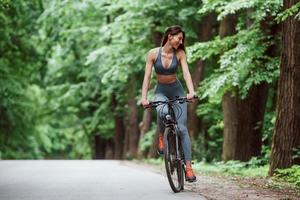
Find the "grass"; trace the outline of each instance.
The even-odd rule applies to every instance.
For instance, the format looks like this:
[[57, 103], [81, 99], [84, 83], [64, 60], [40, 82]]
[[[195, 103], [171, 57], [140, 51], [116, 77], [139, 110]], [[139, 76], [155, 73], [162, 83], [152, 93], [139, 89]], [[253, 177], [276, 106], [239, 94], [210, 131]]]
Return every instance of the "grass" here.
[[[249, 162], [229, 161], [225, 163], [223, 162], [205, 163], [207, 162], [194, 162], [193, 167], [197, 172], [205, 174], [217, 174], [221, 175], [230, 176], [235, 175], [235, 176], [256, 177], [267, 177], [269, 168], [269, 165], [264, 165], [260, 166], [258, 165], [250, 165]], [[154, 158], [144, 159], [141, 161], [148, 164], [159, 165], [163, 165], [163, 159], [164, 158], [160, 157], [158, 158]]]
[[141, 161], [148, 164], [159, 165], [163, 165], [163, 163], [164, 161], [162, 157], [158, 157], [160, 158], [152, 158], [144, 159]]
[[[293, 167], [288, 169], [282, 170], [278, 170], [276, 174], [272, 178], [268, 177], [269, 164], [265, 164], [256, 158], [254, 158], [247, 162], [234, 161], [209, 163], [203, 162], [194, 162], [193, 167], [195, 171], [201, 174], [210, 175], [214, 175], [227, 177], [231, 177], [253, 179], [265, 179], [267, 183], [264, 187], [283, 190], [292, 190], [300, 196], [300, 167]], [[163, 164], [163, 158], [161, 157], [157, 159], [145, 159], [141, 161], [145, 163], [162, 166]]]
[[198, 162], [194, 164], [194, 169], [201, 173], [207, 174], [211, 174], [212, 173], [226, 176], [230, 176], [235, 175], [233, 176], [252, 177], [265, 177], [268, 175], [269, 165], [257, 166], [252, 166], [242, 162], [236, 161], [228, 161], [227, 163], [221, 162], [212, 163]]

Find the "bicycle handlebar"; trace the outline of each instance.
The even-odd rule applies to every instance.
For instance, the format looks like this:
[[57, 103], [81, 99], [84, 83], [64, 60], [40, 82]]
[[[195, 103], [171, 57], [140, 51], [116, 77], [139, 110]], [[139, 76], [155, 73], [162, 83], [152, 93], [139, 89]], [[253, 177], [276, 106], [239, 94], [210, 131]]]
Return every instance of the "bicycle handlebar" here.
[[175, 99], [162, 101], [152, 101], [148, 104], [150, 105], [144, 106], [144, 109], [150, 108], [154, 108], [160, 105], [165, 104], [171, 104], [175, 102], [178, 103], [182, 104], [183, 103], [187, 102], [191, 102], [192, 99], [198, 99], [198, 96], [195, 96], [191, 99], [187, 99], [187, 97], [176, 97]]

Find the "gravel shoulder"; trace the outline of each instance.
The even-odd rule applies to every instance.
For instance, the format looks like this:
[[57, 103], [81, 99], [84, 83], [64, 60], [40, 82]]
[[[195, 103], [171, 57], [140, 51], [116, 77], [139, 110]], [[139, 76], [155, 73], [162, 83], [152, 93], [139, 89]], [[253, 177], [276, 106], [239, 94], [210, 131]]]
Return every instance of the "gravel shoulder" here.
[[[193, 183], [185, 183], [185, 191], [194, 192], [203, 196], [210, 200], [237, 200], [241, 199], [258, 200], [264, 199], [265, 200], [300, 200], [300, 196], [293, 189], [286, 187], [282, 185], [279, 187], [274, 187], [274, 185], [269, 178], [256, 178], [234, 177], [223, 176], [215, 174], [204, 174], [200, 172], [196, 172], [197, 176], [197, 182]], [[126, 165], [135, 165], [152, 171], [160, 174], [166, 177], [165, 171], [163, 165], [157, 165], [145, 163], [138, 161], [132, 162], [124, 161], [123, 163]], [[166, 180], [166, 184], [168, 184], [167, 179]]]

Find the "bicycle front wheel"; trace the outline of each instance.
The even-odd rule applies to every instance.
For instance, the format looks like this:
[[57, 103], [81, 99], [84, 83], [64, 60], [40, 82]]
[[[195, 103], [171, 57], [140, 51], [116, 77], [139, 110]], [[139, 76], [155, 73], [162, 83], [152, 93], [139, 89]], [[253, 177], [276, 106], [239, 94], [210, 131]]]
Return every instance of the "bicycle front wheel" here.
[[176, 144], [176, 135], [173, 128], [167, 127], [164, 134], [165, 148], [164, 156], [165, 158], [165, 166], [168, 179], [171, 188], [175, 193], [180, 192], [183, 188], [183, 170], [181, 160], [179, 155], [177, 155], [178, 146]]

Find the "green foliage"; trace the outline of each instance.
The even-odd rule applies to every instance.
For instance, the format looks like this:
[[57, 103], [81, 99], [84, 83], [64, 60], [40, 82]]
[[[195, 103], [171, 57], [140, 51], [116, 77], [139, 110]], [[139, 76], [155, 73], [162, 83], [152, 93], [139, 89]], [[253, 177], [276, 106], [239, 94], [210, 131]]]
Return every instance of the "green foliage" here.
[[[215, 11], [218, 15], [218, 21], [229, 15], [234, 14], [238, 15], [240, 11], [248, 11], [247, 17], [243, 19], [243, 14], [240, 15], [240, 21], [237, 27], [238, 34], [221, 39], [217, 37], [212, 41], [201, 43], [197, 43], [190, 47], [188, 56], [190, 63], [199, 58], [206, 59], [213, 55], [220, 55], [219, 66], [214, 67], [215, 71], [208, 77], [204, 81], [201, 85], [200, 92], [202, 98], [210, 97], [221, 100], [221, 98], [226, 91], [238, 92], [242, 98], [246, 97], [248, 92], [252, 85], [256, 85], [264, 81], [271, 83], [275, 81], [279, 74], [279, 59], [267, 57], [265, 53], [267, 48], [275, 42], [273, 38], [265, 36], [260, 26], [261, 22], [267, 17], [272, 17], [277, 15], [282, 5], [281, 1], [263, 1], [259, 0], [243, 1], [244, 0], [232, 1], [209, 0], [203, 2], [203, 6], [198, 13], [204, 15]], [[251, 27], [246, 26], [246, 20], [252, 21]]]
[[300, 147], [296, 147], [298, 148], [293, 148], [293, 154], [292, 158], [295, 159], [300, 159]]
[[262, 133], [263, 135], [262, 140], [263, 144], [262, 149], [262, 159], [264, 159], [266, 163], [269, 161], [271, 153], [271, 148], [272, 138], [274, 130], [275, 124], [275, 111], [269, 111], [268, 113], [267, 111], [264, 117], [264, 123]]
[[91, 153], [90, 148], [91, 139], [95, 135], [101, 135], [102, 138], [111, 138], [114, 130], [113, 117], [110, 111], [111, 98], [108, 96], [102, 96], [100, 92], [103, 86], [99, 80], [96, 67], [87, 67], [85, 64], [86, 58], [91, 50], [102, 43], [98, 40], [99, 34], [98, 29], [105, 21], [105, 16], [102, 11], [101, 13], [103, 2], [86, 1], [82, 2], [58, 1], [50, 1], [45, 3], [46, 8], [38, 20], [40, 28], [38, 42], [41, 42], [41, 51], [44, 51], [48, 58], [47, 63], [46, 77], [45, 77], [47, 101], [44, 109], [48, 111], [43, 125], [38, 129], [41, 131], [46, 131], [44, 135], [49, 137], [47, 144], [48, 148], [44, 148], [46, 156], [62, 157], [67, 158], [91, 158]]
[[[105, 139], [113, 138], [115, 130], [114, 116], [126, 117], [128, 105], [129, 91], [138, 97], [144, 72], [145, 56], [150, 48], [154, 47], [153, 33], [163, 33], [166, 27], [175, 24], [183, 25], [189, 46], [187, 50], [191, 70], [198, 57], [208, 62], [205, 79], [198, 90], [203, 102], [197, 111], [206, 127], [194, 144], [195, 156], [200, 160], [220, 160], [223, 125], [220, 100], [225, 91], [233, 91], [245, 98], [250, 87], [261, 82], [274, 83], [279, 73], [279, 59], [267, 57], [264, 52], [271, 45], [276, 43], [275, 38], [265, 37], [259, 24], [269, 16], [276, 17], [282, 6], [281, 0], [252, 0], [248, 1], [238, 0], [208, 0], [204, 1], [178, 0], [166, 3], [162, 0], [152, 0], [132, 1], [128, 0], [76, 1], [46, 0], [20, 1], [1, 0], [0, 5], [0, 38], [0, 123], [0, 158], [90, 158], [94, 135], [99, 135]], [[215, 13], [219, 21], [231, 14], [240, 15], [236, 35], [222, 38], [214, 36], [212, 41], [198, 43], [198, 29], [201, 18], [211, 12]], [[269, 141], [274, 125], [270, 121], [274, 116], [271, 110], [265, 117], [264, 139]], [[154, 128], [141, 139], [141, 150], [147, 150], [153, 138]], [[112, 105], [113, 96], [117, 101], [116, 106]], [[264, 150], [267, 156], [269, 148], [265, 145]], [[297, 13], [295, 7], [288, 12]], [[251, 26], [247, 26], [247, 20], [252, 22]], [[214, 32], [218, 31], [214, 26]]]
[[39, 117], [40, 110], [35, 103], [32, 97], [36, 95], [30, 85], [35, 82], [39, 82], [39, 70], [42, 59], [35, 47], [33, 36], [36, 32], [36, 19], [41, 12], [39, 3], [35, 1], [26, 2], [22, 1], [1, 1], [0, 8], [0, 27], [1, 25], [0, 35], [1, 39], [0, 44], [0, 117], [0, 150], [2, 158], [39, 158], [40, 154], [37, 141], [35, 137], [35, 126]]
[[[38, 0], [30, 2], [16, 1], [1, 1], [0, 25], [5, 28], [0, 31], [1, 36], [4, 40], [0, 42], [1, 49], [6, 53], [0, 58], [1, 72], [1, 90], [0, 111], [4, 110], [1, 120], [1, 157], [6, 158], [21, 158], [33, 158], [51, 157], [60, 158], [86, 158], [91, 156], [90, 146], [93, 142], [93, 137], [98, 134], [103, 138], [112, 138], [115, 131], [114, 117], [118, 115], [125, 117], [128, 98], [127, 89], [134, 90], [140, 89], [140, 84], [127, 82], [135, 77], [137, 82], [141, 82], [146, 53], [153, 45], [152, 37], [153, 32], [163, 32], [165, 27], [174, 24], [185, 24], [187, 37], [195, 39], [196, 35], [193, 26], [198, 23], [194, 18], [194, 14], [201, 3], [193, 1], [174, 1], [167, 4], [161, 0], [151, 1], [147, 0], [138, 2], [117, 0], [111, 1], [95, 1], [91, 0], [83, 1]], [[21, 145], [30, 146], [26, 149], [14, 150], [24, 141], [29, 141]], [[113, 94], [117, 100], [117, 107], [111, 106]], [[23, 150], [29, 154], [25, 156], [19, 153]], [[28, 109], [34, 112], [28, 113]]]
[[[269, 20], [276, 18], [282, 7], [282, 1], [278, 0], [266, 0], [268, 1], [256, 0], [245, 1], [243, 0], [206, 0], [198, 11], [198, 13], [201, 17], [210, 13], [216, 14], [218, 22], [230, 15], [236, 15], [238, 19], [235, 35], [229, 36], [222, 38], [216, 36], [210, 41], [199, 43], [197, 42], [188, 47], [188, 61], [191, 63], [200, 58], [206, 61], [205, 76], [198, 89], [198, 93], [203, 102], [199, 107], [197, 113], [202, 119], [206, 130], [206, 142], [203, 136], [194, 144], [196, 151], [197, 157], [204, 158], [211, 160], [220, 160], [222, 145], [222, 118], [220, 105], [224, 94], [230, 92], [238, 97], [242, 99], [247, 97], [249, 89], [253, 86], [265, 82], [272, 86], [276, 82], [279, 75], [279, 56], [275, 57], [268, 56], [267, 52], [270, 46], [277, 43], [277, 38], [267, 34], [268, 30], [262, 29], [262, 24], [266, 22], [270, 26], [276, 22]], [[270, 120], [274, 117], [274, 108], [269, 108], [264, 121], [264, 142], [261, 160], [265, 163], [269, 161], [271, 137], [274, 125]], [[218, 62], [212, 62], [209, 60], [215, 60]], [[210, 149], [214, 150], [210, 154]], [[202, 148], [206, 145], [206, 149]]]
[[139, 148], [142, 152], [148, 152], [151, 147], [153, 143], [153, 141], [155, 137], [156, 131], [157, 133], [156, 124], [154, 123], [152, 123], [150, 130], [146, 133], [145, 133], [144, 137], [143, 137], [140, 139]]
[[265, 0], [267, 1], [259, 0], [247, 0], [249, 1], [241, 0], [228, 0], [224, 1], [220, 0], [205, 0], [204, 2], [203, 0], [203, 5], [199, 11], [198, 10], [198, 14], [203, 15], [208, 14], [206, 13], [214, 12], [218, 14], [217, 19], [220, 20], [229, 15], [238, 14], [244, 11], [251, 10], [253, 19], [259, 21], [263, 20], [263, 19], [269, 15], [272, 16], [276, 16], [278, 13], [282, 5], [282, 1], [280, 0]]
[[231, 2], [228, 0], [224, 1], [220, 0], [203, 0], [203, 4], [201, 8], [198, 12], [198, 14], [203, 15], [204, 15], [211, 12], [215, 12], [219, 13], [221, 10], [222, 6], [227, 5], [228, 2]]
[[[275, 81], [279, 75], [279, 59], [267, 57], [264, 52], [268, 46], [272, 41], [261, 44], [261, 41], [267, 40], [266, 39], [258, 28], [254, 27], [248, 30], [241, 30], [236, 36], [225, 37], [222, 41], [218, 38], [214, 41], [196, 44], [195, 46], [191, 47], [192, 52], [190, 58], [192, 61], [199, 56], [204, 59], [207, 58], [204, 52], [208, 52], [207, 56], [210, 56], [214, 54], [223, 54], [220, 58], [219, 63], [220, 67], [216, 69], [214, 73], [209, 77], [205, 79], [201, 85], [200, 92], [202, 98], [211, 97], [209, 98], [215, 97], [220, 100], [224, 93], [227, 91], [233, 90], [233, 88], [237, 88], [242, 96], [243, 99], [247, 94], [250, 87], [264, 81], [271, 83]], [[212, 49], [212, 54], [210, 51], [206, 51], [207, 48]]]
[[300, 2], [297, 3], [291, 7], [287, 9], [280, 13], [279, 14], [276, 18], [276, 20], [278, 23], [286, 20], [287, 18], [292, 16], [295, 15], [295, 19], [296, 17], [299, 21], [300, 19]]
[[197, 114], [201, 117], [202, 121], [208, 128], [201, 132], [199, 136], [193, 142], [192, 146], [193, 150], [193, 154], [196, 160], [203, 160], [208, 162], [217, 161], [221, 160], [221, 156], [223, 139], [223, 130], [224, 126], [223, 121], [223, 117], [220, 104], [218, 104], [211, 102], [200, 104], [197, 110]]
[[[103, 9], [109, 19], [106, 24], [101, 26], [100, 34], [103, 35], [106, 42], [92, 51], [90, 53], [87, 57], [86, 65], [97, 66], [100, 77], [103, 84], [113, 90], [123, 88], [129, 77], [139, 74], [144, 68], [145, 60], [145, 56], [151, 47], [153, 47], [152, 38], [152, 33], [155, 31], [164, 31], [166, 24], [158, 26], [162, 22], [157, 22], [156, 16], [160, 18], [163, 23], [164, 20], [168, 24], [176, 24], [182, 16], [181, 24], [190, 19], [194, 10], [193, 3], [189, 6], [185, 3], [178, 1], [170, 2], [167, 4], [160, 0], [154, 1], [149, 1], [147, 0], [142, 3], [138, 3], [131, 1], [117, 1], [117, 3], [113, 4], [108, 3]], [[176, 12], [180, 10], [185, 15], [177, 15]], [[162, 11], [166, 13], [162, 17], [161, 15]], [[187, 35], [193, 35], [189, 31]], [[179, 8], [180, 5], [184, 6]], [[170, 21], [173, 17], [174, 20]]]
[[206, 60], [210, 58], [215, 55], [218, 55], [228, 50], [234, 46], [236, 44], [235, 41], [237, 38], [237, 36], [229, 36], [222, 39], [221, 40], [219, 36], [216, 36], [214, 40], [206, 42], [197, 42], [187, 48], [187, 52], [188, 62], [191, 63], [200, 58], [203, 60]]
[[274, 175], [274, 179], [278, 181], [282, 181], [290, 183], [295, 186], [299, 191], [300, 187], [300, 167], [299, 165], [295, 165], [291, 167], [286, 169], [278, 169], [276, 170]]
[[254, 157], [249, 161], [247, 162], [233, 161], [229, 161], [225, 163], [223, 162], [206, 163], [204, 162], [196, 163], [193, 167], [201, 172], [208, 173], [213, 173], [222, 174], [226, 176], [230, 176], [234, 175], [234, 176], [255, 177], [266, 177], [268, 173], [269, 166], [267, 165], [262, 164], [260, 160]]

